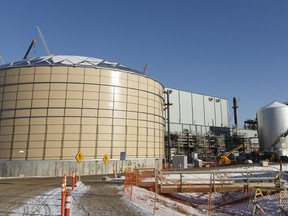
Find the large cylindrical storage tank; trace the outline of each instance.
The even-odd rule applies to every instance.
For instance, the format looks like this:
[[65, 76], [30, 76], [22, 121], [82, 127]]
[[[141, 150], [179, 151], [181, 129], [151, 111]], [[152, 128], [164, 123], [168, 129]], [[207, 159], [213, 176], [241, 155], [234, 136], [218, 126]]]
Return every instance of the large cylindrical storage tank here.
[[[258, 130], [260, 149], [269, 151], [271, 150], [271, 146], [279, 137], [282, 134], [288, 130], [288, 106], [284, 104], [278, 102], [274, 102], [262, 108], [257, 111], [258, 126]], [[281, 141], [281, 145], [283, 143], [288, 143], [288, 137], [285, 138], [285, 139]]]
[[161, 83], [139, 72], [119, 64], [105, 61], [95, 58], [53, 55], [53, 56], [33, 58], [0, 66], [0, 160], [52, 160], [73, 159], [80, 150], [86, 159], [102, 158], [106, 154], [113, 159], [119, 159], [121, 152], [126, 152], [126, 158], [155, 158], [164, 157], [164, 143], [163, 132], [164, 128], [163, 105], [163, 87]]

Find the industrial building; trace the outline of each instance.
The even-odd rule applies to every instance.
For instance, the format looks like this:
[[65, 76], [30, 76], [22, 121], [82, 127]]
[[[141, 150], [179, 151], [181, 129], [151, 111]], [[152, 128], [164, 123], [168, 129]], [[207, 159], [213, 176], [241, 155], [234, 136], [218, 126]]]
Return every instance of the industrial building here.
[[[228, 100], [222, 98], [180, 90], [170, 88], [166, 88], [166, 92], [170, 89], [169, 100], [172, 104], [170, 107], [170, 132], [181, 132], [187, 130], [194, 134], [198, 134], [203, 135], [209, 132], [211, 128], [218, 127], [229, 128], [228, 111]], [[167, 94], [166, 96], [166, 102], [167, 100]]]
[[120, 159], [120, 152], [125, 152], [127, 158], [164, 158], [164, 146], [163, 85], [156, 80], [149, 77], [142, 73], [119, 64], [95, 58], [75, 56], [52, 55], [50, 56], [32, 58], [6, 64], [0, 66], [0, 160], [73, 160], [78, 151], [81, 151], [86, 159], [102, 159], [106, 153], [110, 159]]
[[[169, 117], [166, 111], [166, 119], [169, 119], [169, 135], [166, 132], [166, 154], [169, 154], [169, 148], [172, 155], [188, 155], [188, 162], [191, 162], [193, 155], [197, 155], [197, 158], [200, 158], [204, 160], [215, 159], [217, 156], [226, 151], [226, 140], [230, 136], [230, 132], [228, 114], [228, 100], [218, 97], [195, 93], [171, 88], [165, 88], [165, 101], [170, 104], [169, 107]], [[168, 135], [171, 138], [168, 141]]]
[[[37, 57], [0, 65], [0, 160], [5, 162], [0, 165], [0, 176], [6, 176], [47, 175], [52, 176], [64, 173], [65, 169], [72, 170], [75, 166], [75, 157], [78, 152], [82, 153], [85, 159], [81, 164], [83, 174], [94, 174], [106, 172], [106, 165], [102, 160], [106, 154], [118, 171], [123, 165], [148, 166], [155, 165], [155, 159], [160, 167], [160, 159], [166, 158], [172, 155], [187, 155], [189, 163], [196, 153], [199, 158], [206, 160], [214, 159], [226, 150], [227, 137], [231, 135], [228, 114], [228, 101], [223, 98], [169, 88], [165, 88], [160, 82], [148, 76], [143, 73], [120, 64], [95, 58], [76, 56], [50, 55], [51, 56]], [[108, 166], [108, 172], [112, 172], [111, 162]], [[120, 157], [124, 152], [125, 158]]]

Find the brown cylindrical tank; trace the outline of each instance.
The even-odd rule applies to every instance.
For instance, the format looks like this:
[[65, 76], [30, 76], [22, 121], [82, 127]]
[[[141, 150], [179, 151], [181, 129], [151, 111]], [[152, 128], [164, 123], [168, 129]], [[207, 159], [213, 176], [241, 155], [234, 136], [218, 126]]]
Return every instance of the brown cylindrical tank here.
[[82, 152], [85, 158], [102, 158], [106, 153], [111, 158], [119, 159], [121, 152], [126, 152], [126, 158], [151, 158], [164, 156], [163, 132], [164, 128], [163, 105], [163, 87], [161, 83], [141, 73], [121, 65], [93, 58], [74, 56], [55, 56], [33, 58], [0, 66], [0, 160], [44, 160], [73, 159], [78, 151]]

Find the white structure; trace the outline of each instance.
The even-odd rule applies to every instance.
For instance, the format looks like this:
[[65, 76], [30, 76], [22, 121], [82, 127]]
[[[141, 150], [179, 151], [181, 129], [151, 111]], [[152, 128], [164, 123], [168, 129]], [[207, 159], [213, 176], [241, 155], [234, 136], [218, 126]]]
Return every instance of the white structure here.
[[166, 90], [172, 90], [172, 92], [169, 96], [170, 101], [173, 105], [170, 106], [170, 132], [181, 132], [186, 129], [194, 134], [201, 134], [203, 135], [209, 131], [211, 127], [229, 127], [228, 110], [228, 101], [225, 99], [217, 97], [194, 93], [170, 88], [166, 88]]
[[266, 150], [270, 151], [272, 145], [275, 141], [279, 140], [279, 141], [276, 146], [277, 149], [271, 149], [277, 151], [280, 156], [288, 156], [287, 142], [288, 144], [288, 137], [283, 138], [279, 139], [279, 136], [284, 133], [288, 130], [288, 106], [284, 104], [278, 102], [274, 102], [262, 108], [257, 111], [258, 125], [259, 142], [261, 150]]

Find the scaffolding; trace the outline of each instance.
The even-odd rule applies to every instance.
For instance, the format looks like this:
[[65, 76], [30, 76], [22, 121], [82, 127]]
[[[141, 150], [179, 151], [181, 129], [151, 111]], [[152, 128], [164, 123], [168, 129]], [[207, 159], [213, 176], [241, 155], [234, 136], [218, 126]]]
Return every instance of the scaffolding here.
[[177, 155], [187, 155], [188, 161], [188, 163], [192, 161], [192, 156], [193, 152], [198, 154], [198, 159], [200, 159], [206, 161], [211, 160], [215, 160], [218, 156], [226, 151], [225, 142], [225, 137], [222, 135], [216, 135], [212, 134], [204, 135], [195, 135], [188, 133], [176, 133], [172, 135], [173, 138], [171, 139], [172, 147], [172, 154]]

